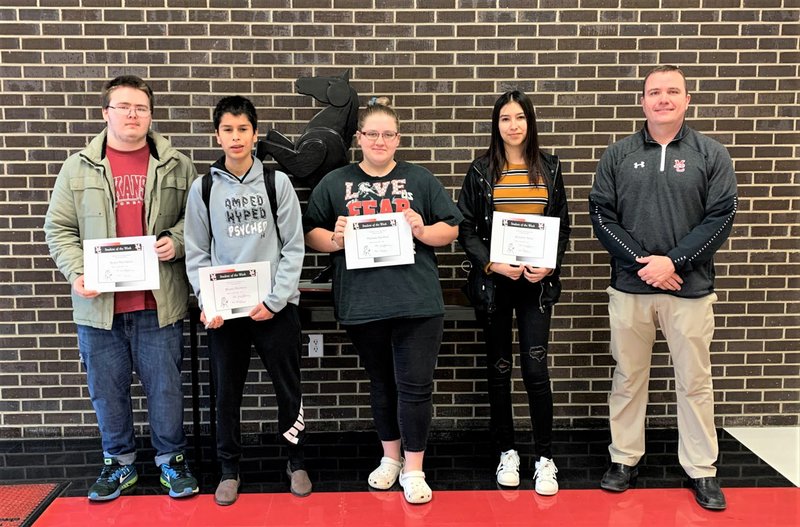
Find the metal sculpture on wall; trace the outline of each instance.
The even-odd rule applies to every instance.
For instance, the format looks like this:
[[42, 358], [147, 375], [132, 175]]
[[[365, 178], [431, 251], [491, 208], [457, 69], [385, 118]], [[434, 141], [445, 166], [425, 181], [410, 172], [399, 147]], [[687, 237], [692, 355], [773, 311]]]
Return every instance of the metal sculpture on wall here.
[[275, 129], [269, 130], [264, 139], [258, 142], [256, 153], [257, 157], [262, 160], [268, 155], [272, 157], [286, 173], [306, 184], [312, 189], [327, 173], [337, 168], [347, 165], [349, 161], [348, 152], [357, 128], [358, 94], [349, 84], [349, 71], [338, 77], [299, 77], [295, 83], [298, 93], [311, 96], [318, 101], [329, 105], [314, 116], [310, 121], [303, 132], [294, 143]]

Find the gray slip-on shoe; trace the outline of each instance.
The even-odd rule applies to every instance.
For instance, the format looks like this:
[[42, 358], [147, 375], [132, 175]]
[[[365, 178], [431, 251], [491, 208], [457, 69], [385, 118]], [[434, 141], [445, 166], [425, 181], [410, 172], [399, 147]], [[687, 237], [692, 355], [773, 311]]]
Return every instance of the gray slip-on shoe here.
[[300, 497], [305, 497], [311, 494], [312, 489], [312, 485], [306, 470], [300, 469], [293, 471], [292, 472], [290, 463], [287, 462], [287, 467], [286, 472], [290, 479], [290, 490], [293, 495]]
[[238, 499], [238, 489], [240, 485], [240, 480], [238, 475], [236, 479], [228, 479], [220, 481], [215, 492], [215, 501], [218, 505], [225, 506], [233, 504]]

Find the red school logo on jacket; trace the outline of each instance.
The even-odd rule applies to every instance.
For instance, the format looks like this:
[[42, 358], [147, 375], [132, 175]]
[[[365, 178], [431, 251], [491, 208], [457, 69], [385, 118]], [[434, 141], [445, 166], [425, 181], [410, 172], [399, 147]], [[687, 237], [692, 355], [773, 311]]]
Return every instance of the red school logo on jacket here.
[[686, 161], [684, 160], [676, 160], [678, 159], [674, 160], [674, 167], [675, 171], [681, 173], [685, 172], [686, 165]]

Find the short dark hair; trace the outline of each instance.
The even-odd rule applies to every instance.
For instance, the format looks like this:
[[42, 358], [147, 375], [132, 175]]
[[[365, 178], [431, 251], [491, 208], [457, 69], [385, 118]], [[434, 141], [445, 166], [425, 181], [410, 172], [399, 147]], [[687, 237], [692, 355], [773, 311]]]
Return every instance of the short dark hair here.
[[147, 94], [151, 111], [154, 109], [154, 97], [153, 92], [149, 85], [138, 76], [130, 75], [122, 75], [106, 82], [103, 87], [102, 96], [102, 108], [107, 108], [110, 102], [112, 92], [119, 87], [128, 87], [140, 90]]
[[253, 128], [253, 130], [257, 130], [257, 113], [253, 104], [248, 98], [238, 96], [230, 96], [222, 98], [217, 104], [214, 110], [213, 117], [213, 123], [215, 131], [218, 130], [221, 120], [224, 114], [229, 113], [235, 116], [244, 115], [247, 117]]
[[678, 72], [682, 77], [684, 81], [684, 89], [688, 95], [688, 87], [686, 82], [686, 78], [684, 73], [678, 66], [672, 65], [662, 65], [653, 68], [646, 74], [642, 83], [642, 95], [645, 95], [645, 86], [648, 78], [652, 75], [656, 73]]

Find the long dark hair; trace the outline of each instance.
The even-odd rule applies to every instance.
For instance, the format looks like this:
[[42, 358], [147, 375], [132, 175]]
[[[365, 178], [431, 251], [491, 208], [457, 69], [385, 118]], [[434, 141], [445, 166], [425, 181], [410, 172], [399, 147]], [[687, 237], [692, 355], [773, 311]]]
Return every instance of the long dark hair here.
[[503, 169], [507, 162], [504, 142], [500, 134], [499, 127], [500, 112], [503, 107], [511, 102], [515, 102], [520, 105], [525, 115], [527, 123], [527, 134], [523, 146], [523, 156], [529, 171], [527, 176], [531, 185], [541, 181], [543, 174], [541, 163], [536, 118], [533, 106], [527, 95], [519, 90], [512, 90], [501, 95], [495, 103], [492, 114], [491, 134], [490, 145], [485, 155], [489, 161], [489, 171], [492, 183], [496, 183], [500, 176]]

